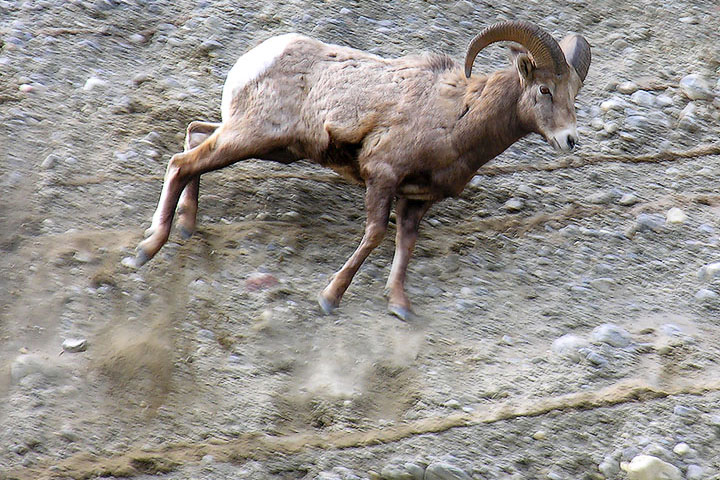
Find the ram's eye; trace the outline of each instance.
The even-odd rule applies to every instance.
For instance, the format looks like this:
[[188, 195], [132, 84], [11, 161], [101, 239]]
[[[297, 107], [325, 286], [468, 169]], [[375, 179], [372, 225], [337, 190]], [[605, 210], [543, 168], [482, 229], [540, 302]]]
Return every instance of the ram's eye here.
[[549, 95], [551, 94], [550, 90], [546, 85], [545, 87], [544, 85], [539, 88], [541, 94], [545, 95]]

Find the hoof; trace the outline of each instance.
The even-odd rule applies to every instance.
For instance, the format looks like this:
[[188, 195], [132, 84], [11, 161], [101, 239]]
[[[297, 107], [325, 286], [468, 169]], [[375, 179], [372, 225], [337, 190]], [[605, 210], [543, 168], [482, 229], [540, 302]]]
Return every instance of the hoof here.
[[188, 240], [193, 235], [194, 231], [193, 229], [190, 229], [183, 226], [178, 226], [178, 228], [180, 235], [183, 240]]
[[318, 297], [318, 303], [321, 309], [325, 315], [330, 315], [336, 309], [338, 305], [334, 304], [328, 300], [320, 294]]
[[414, 319], [415, 315], [410, 309], [399, 305], [389, 304], [388, 309], [389, 313], [397, 317], [403, 321], [408, 322]]
[[140, 247], [138, 247], [135, 258], [133, 260], [133, 264], [134, 268], [140, 268], [152, 258], [145, 252], [145, 250]]

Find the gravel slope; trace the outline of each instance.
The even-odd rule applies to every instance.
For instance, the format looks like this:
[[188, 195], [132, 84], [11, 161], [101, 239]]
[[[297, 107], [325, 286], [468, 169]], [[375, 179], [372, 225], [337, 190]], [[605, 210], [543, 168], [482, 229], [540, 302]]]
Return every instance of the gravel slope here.
[[[0, 479], [123, 477], [148, 478], [463, 479], [625, 479], [629, 461], [643, 453], [661, 460], [673, 478], [720, 479], [720, 286], [717, 179], [720, 174], [720, 43], [717, 30], [720, 10], [713, 2], [519, 2], [374, 2], [42, 1], [0, 1], [0, 266]], [[363, 220], [363, 190], [302, 161], [290, 167], [251, 161], [202, 177], [198, 233], [186, 242], [174, 234], [155, 260], [136, 272], [122, 265], [149, 224], [168, 158], [181, 149], [185, 125], [192, 120], [218, 120], [222, 82], [239, 54], [273, 34], [296, 31], [389, 56], [427, 50], [462, 58], [467, 40], [486, 25], [506, 17], [535, 21], [559, 38], [570, 30], [584, 34], [593, 46], [593, 65], [577, 101], [581, 146], [571, 155], [558, 156], [537, 136], [524, 139], [480, 171], [460, 197], [434, 206], [423, 222], [407, 285], [419, 318], [408, 324], [388, 315], [382, 293], [393, 252], [394, 227], [357, 276], [336, 315], [320, 316], [314, 298], [359, 242]], [[506, 50], [493, 46], [475, 63], [477, 72], [506, 66]], [[86, 339], [86, 351], [62, 352], [67, 339]]]

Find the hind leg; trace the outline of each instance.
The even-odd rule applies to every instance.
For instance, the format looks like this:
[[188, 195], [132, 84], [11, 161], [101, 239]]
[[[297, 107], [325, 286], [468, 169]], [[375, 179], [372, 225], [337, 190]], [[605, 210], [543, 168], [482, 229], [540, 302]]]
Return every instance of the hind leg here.
[[[178, 216], [177, 221], [177, 227], [180, 233], [183, 238], [189, 238], [195, 230], [198, 204], [200, 177], [198, 174], [190, 180], [181, 194], [176, 212]], [[220, 127], [221, 123], [213, 123], [194, 121], [189, 124], [187, 128], [185, 140], [184, 151], [186, 152], [198, 146]]]
[[169, 162], [165, 175], [163, 186], [157, 208], [154, 214], [151, 226], [148, 230], [148, 237], [138, 245], [137, 254], [133, 262], [134, 266], [140, 266], [155, 256], [168, 239], [175, 210], [182, 192], [192, 180], [207, 172], [219, 169], [241, 160], [261, 157], [264, 152], [271, 151], [279, 147], [279, 141], [265, 137], [259, 132], [241, 128], [231, 129], [222, 125], [197, 146], [188, 151], [174, 155]]

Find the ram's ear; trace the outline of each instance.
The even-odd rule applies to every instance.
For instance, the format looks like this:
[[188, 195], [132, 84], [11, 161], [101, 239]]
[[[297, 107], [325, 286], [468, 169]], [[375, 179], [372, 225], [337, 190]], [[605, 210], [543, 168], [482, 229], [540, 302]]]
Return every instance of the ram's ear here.
[[511, 44], [509, 47], [509, 59], [512, 65], [515, 61], [518, 56], [522, 54], [527, 54], [528, 52], [525, 48], [521, 47], [520, 46]]
[[522, 82], [524, 83], [528, 83], [532, 82], [535, 69], [536, 68], [534, 63], [528, 54], [524, 53], [516, 55], [515, 61], [515, 65]]

